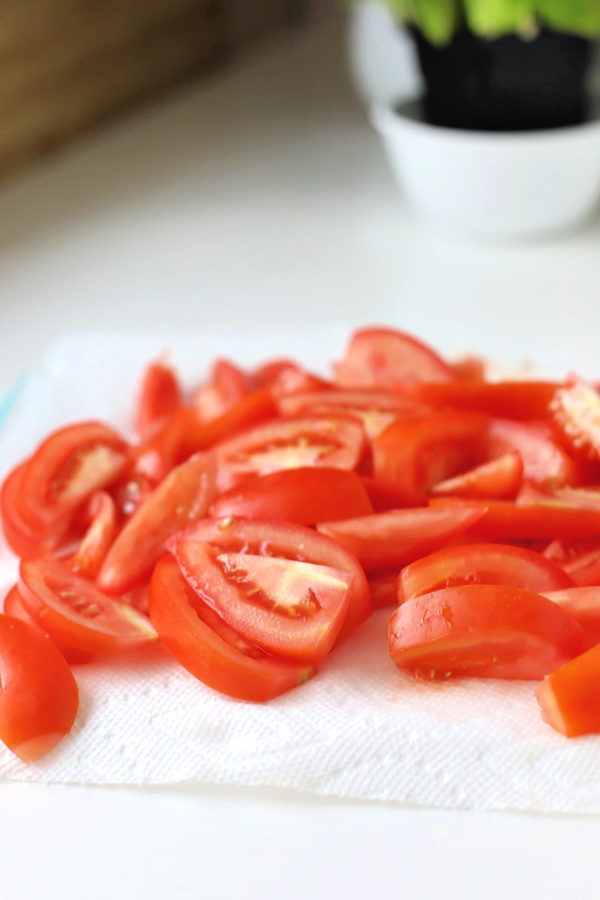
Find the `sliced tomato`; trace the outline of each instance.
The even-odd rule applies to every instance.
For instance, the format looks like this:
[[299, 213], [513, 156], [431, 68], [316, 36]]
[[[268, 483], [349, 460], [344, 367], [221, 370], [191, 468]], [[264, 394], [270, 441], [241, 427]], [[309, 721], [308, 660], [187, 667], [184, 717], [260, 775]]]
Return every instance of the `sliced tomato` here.
[[398, 509], [407, 506], [405, 492], [397, 487], [392, 483], [366, 474], [359, 475], [375, 512], [385, 512]]
[[450, 365], [443, 360], [434, 350], [415, 338], [401, 331], [387, 328], [370, 328], [356, 331], [352, 336], [343, 358], [335, 367], [335, 380], [338, 385], [351, 388], [376, 387], [388, 388], [409, 380], [447, 381], [456, 378]]
[[470, 355], [462, 358], [450, 364], [455, 375], [460, 381], [471, 382], [481, 382], [485, 381], [486, 369], [486, 364], [484, 359], [477, 356]]
[[596, 462], [600, 462], [600, 395], [594, 387], [577, 376], [572, 375], [564, 386], [557, 387], [550, 404], [550, 410], [555, 423], [570, 449], [576, 456]]
[[354, 469], [365, 450], [366, 442], [361, 424], [349, 418], [306, 418], [271, 421], [253, 428], [228, 441], [221, 443], [216, 449], [219, 471], [218, 478], [220, 490], [226, 490], [249, 475], [266, 474], [280, 470], [311, 466], [321, 466], [345, 469]]
[[23, 473], [27, 465], [26, 461], [13, 469], [5, 479], [0, 494], [0, 510], [4, 535], [9, 546], [15, 554], [21, 557], [37, 554], [41, 551], [53, 549], [57, 542], [58, 534], [48, 535], [41, 526], [33, 527], [24, 519], [19, 510], [19, 499], [23, 493], [21, 487]]
[[126, 602], [108, 597], [99, 590], [93, 582], [78, 576], [63, 562], [47, 555], [21, 561], [19, 591], [26, 611], [41, 629], [53, 639], [72, 647], [92, 653], [109, 653], [146, 644], [156, 639], [156, 635], [148, 619]]
[[394, 421], [373, 443], [373, 465], [376, 478], [394, 485], [396, 489], [404, 495], [406, 505], [419, 505], [424, 503], [428, 492], [435, 484], [471, 467], [479, 456], [479, 442], [485, 433], [487, 420], [476, 413], [460, 412], [439, 412], [431, 415], [410, 416]]
[[478, 499], [514, 499], [522, 485], [523, 475], [523, 462], [519, 451], [514, 451], [475, 468], [434, 485], [430, 492], [436, 496], [459, 496]]
[[115, 503], [112, 497], [106, 492], [99, 492], [90, 499], [90, 515], [92, 520], [89, 527], [75, 553], [71, 558], [69, 563], [72, 570], [78, 574], [91, 579], [96, 577], [105, 558], [116, 537], [118, 530], [117, 512]]
[[264, 653], [239, 637], [213, 612], [204, 605], [186, 581], [175, 560], [167, 554], [155, 567], [150, 586], [150, 613], [152, 621], [165, 647], [192, 675], [213, 689], [237, 699], [256, 702], [266, 701], [306, 682], [315, 672], [312, 666], [296, 664]]
[[235, 364], [227, 359], [217, 359], [213, 365], [208, 383], [197, 390], [194, 395], [192, 401], [201, 421], [208, 422], [221, 416], [227, 412], [252, 391], [253, 387], [253, 380]]
[[[27, 623], [37, 628], [51, 640], [52, 640], [47, 634], [35, 621], [26, 610], [23, 604], [22, 598], [17, 585], [15, 585], [6, 596], [4, 600], [4, 613]], [[88, 663], [91, 659], [91, 654], [87, 652], [79, 650], [57, 641], [52, 641], [62, 654], [69, 665], [78, 665]]]
[[517, 450], [523, 459], [523, 478], [538, 485], [551, 488], [578, 483], [580, 475], [577, 466], [564, 449], [554, 440], [551, 425], [545, 422], [518, 422], [506, 419], [494, 419], [489, 422], [486, 446], [484, 453], [487, 461]]
[[230, 516], [276, 520], [280, 519], [301, 524], [313, 524], [324, 519], [339, 519], [364, 515], [374, 512], [360, 477], [353, 471], [333, 468], [301, 467], [273, 472], [267, 475], [251, 476], [240, 485], [221, 495], [211, 506], [209, 514], [215, 518]]
[[427, 508], [403, 509], [335, 522], [322, 523], [317, 526], [318, 531], [336, 540], [359, 560], [365, 569], [376, 569], [389, 566], [402, 566], [442, 546], [456, 536], [472, 528], [484, 511], [449, 507], [441, 510]]
[[464, 584], [485, 584], [510, 585], [539, 593], [572, 587], [572, 581], [558, 564], [532, 551], [508, 545], [496, 544], [474, 544], [469, 546], [446, 548], [414, 561], [402, 570], [398, 583], [398, 599], [401, 603], [423, 594], [443, 588]]
[[176, 535], [167, 542], [167, 549], [174, 553], [179, 542], [187, 540], [206, 543], [219, 553], [245, 553], [310, 563], [352, 573], [353, 577], [349, 588], [347, 613], [337, 640], [342, 640], [350, 634], [369, 617], [371, 611], [368, 585], [362, 568], [354, 556], [337, 542], [304, 526], [287, 523], [226, 517], [218, 520], [206, 519]]
[[556, 603], [568, 612], [582, 627], [591, 646], [600, 643], [600, 586], [575, 586], [559, 590], [547, 591], [541, 591], [547, 598]]
[[153, 431], [163, 420], [175, 412], [182, 404], [182, 394], [178, 379], [173, 369], [169, 366], [162, 362], [153, 362], [147, 366], [142, 379], [138, 395], [135, 422], [136, 433], [143, 438]]
[[417, 676], [430, 680], [445, 679], [455, 676], [472, 676], [511, 679], [539, 679], [586, 650], [588, 645], [582, 629], [568, 613], [541, 595], [511, 586], [485, 585], [465, 585], [447, 588], [413, 598], [400, 606], [389, 620], [389, 652], [398, 667], [408, 669]]
[[406, 386], [403, 390], [408, 398], [436, 409], [452, 409], [477, 412], [502, 419], [519, 420], [547, 419], [550, 403], [558, 386], [555, 382], [518, 381], [488, 382], [477, 380], [461, 380], [436, 383], [423, 382]]
[[26, 763], [35, 762], [50, 752], [70, 732], [77, 714], [79, 703], [78, 688], [69, 666], [57, 648], [39, 630], [24, 622], [0, 613], [0, 738], [11, 751]]
[[388, 607], [396, 607], [398, 604], [398, 582], [399, 570], [396, 566], [390, 569], [379, 569], [369, 573], [368, 578], [372, 610]]
[[353, 577], [352, 573], [323, 566], [244, 553], [214, 553], [208, 544], [190, 540], [177, 542], [175, 554], [179, 566], [191, 587], [240, 635], [271, 653], [297, 662], [317, 665], [325, 659], [332, 647], [345, 619], [348, 607], [348, 590]]
[[600, 686], [600, 645], [596, 645], [578, 657], [567, 662], [547, 677], [537, 688], [536, 697], [540, 706], [543, 720], [556, 730], [568, 737], [576, 737], [587, 734], [600, 733], [600, 705], [598, 701]]
[[148, 579], [155, 564], [163, 554], [166, 540], [177, 532], [205, 516], [211, 503], [215, 497], [216, 462], [213, 454], [196, 454], [171, 471], [146, 501], [128, 520], [109, 550], [98, 574], [97, 582], [101, 590], [113, 596], [118, 596], [138, 586]]

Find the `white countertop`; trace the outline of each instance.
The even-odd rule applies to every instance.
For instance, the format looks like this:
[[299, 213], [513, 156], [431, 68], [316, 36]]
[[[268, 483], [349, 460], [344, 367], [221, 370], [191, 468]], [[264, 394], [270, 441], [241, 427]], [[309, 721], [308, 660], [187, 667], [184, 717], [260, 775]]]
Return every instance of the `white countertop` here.
[[[519, 360], [535, 350], [550, 359], [559, 334], [566, 368], [595, 355], [600, 323], [600, 218], [576, 234], [525, 246], [484, 246], [436, 233], [411, 215], [396, 194], [379, 145], [346, 81], [343, 38], [336, 26], [299, 36], [179, 94], [2, 186], [0, 196], [0, 397], [56, 336], [72, 330], [151, 331], [282, 328], [338, 322], [389, 321], [415, 331], [441, 347], [471, 347]], [[354, 898], [400, 892], [415, 897], [540, 897], [591, 896], [597, 885], [596, 854], [600, 825], [597, 819], [418, 810], [377, 803], [352, 803], [277, 792], [215, 787], [132, 789], [0, 784], [0, 866], [3, 894], [11, 900], [72, 897], [215, 898]]]

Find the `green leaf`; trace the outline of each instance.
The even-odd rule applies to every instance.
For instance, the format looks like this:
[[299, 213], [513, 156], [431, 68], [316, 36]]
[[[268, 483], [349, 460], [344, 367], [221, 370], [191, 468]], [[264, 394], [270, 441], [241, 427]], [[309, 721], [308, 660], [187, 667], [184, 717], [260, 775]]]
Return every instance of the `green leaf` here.
[[535, 0], [535, 8], [540, 22], [554, 29], [577, 34], [586, 37], [594, 37], [600, 35], [600, 0]]
[[460, 19], [460, 10], [458, 0], [412, 0], [413, 15], [411, 17], [424, 36], [433, 44], [442, 45], [448, 43], [452, 38]]
[[[477, 35], [489, 37], [524, 31], [529, 27], [534, 19], [535, 0], [463, 0], [468, 25], [471, 31]], [[572, 0], [562, 0], [567, 3]]]

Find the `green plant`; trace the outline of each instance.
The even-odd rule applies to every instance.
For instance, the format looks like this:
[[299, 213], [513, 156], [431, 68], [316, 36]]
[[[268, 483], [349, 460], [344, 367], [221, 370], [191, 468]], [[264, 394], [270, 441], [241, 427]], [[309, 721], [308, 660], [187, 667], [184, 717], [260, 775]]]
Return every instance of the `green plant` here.
[[521, 34], [527, 37], [534, 36], [539, 28], [544, 27], [590, 38], [600, 35], [600, 0], [382, 0], [399, 20], [420, 30], [432, 44], [447, 44], [458, 31], [466, 29], [479, 36], [492, 38], [507, 34]]

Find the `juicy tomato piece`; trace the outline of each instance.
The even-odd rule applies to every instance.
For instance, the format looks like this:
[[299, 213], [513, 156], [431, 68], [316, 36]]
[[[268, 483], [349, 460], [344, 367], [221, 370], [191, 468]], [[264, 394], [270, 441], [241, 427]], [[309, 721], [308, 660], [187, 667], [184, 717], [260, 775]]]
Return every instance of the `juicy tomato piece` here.
[[536, 697], [541, 709], [541, 714], [544, 721], [556, 730], [568, 737], [575, 737], [587, 734], [600, 733], [600, 706], [598, 699], [600, 688], [600, 644], [563, 665], [547, 677], [537, 688]]
[[532, 551], [508, 545], [496, 544], [475, 544], [468, 546], [446, 548], [419, 559], [405, 567], [401, 572], [398, 583], [398, 602], [402, 603], [417, 596], [443, 588], [464, 584], [485, 584], [510, 585], [539, 593], [571, 587], [573, 582], [558, 564]]
[[487, 419], [475, 413], [461, 412], [440, 412], [433, 414], [407, 417], [394, 421], [373, 443], [373, 464], [375, 477], [391, 484], [406, 497], [406, 505], [419, 505], [425, 502], [427, 493], [435, 484], [453, 476], [473, 465], [479, 453], [479, 443], [485, 432]]
[[175, 560], [167, 555], [155, 566], [150, 586], [150, 616], [163, 644], [181, 665], [206, 685], [229, 696], [246, 701], [263, 702], [288, 691], [307, 681], [314, 673], [314, 667], [294, 663], [268, 655], [246, 642], [224, 623], [219, 621], [219, 617], [202, 602], [188, 584]]
[[192, 402], [201, 421], [208, 422], [221, 416], [233, 407], [253, 390], [253, 380], [231, 361], [224, 359], [217, 359], [212, 367], [211, 375], [207, 384], [199, 388], [193, 396]]
[[106, 492], [99, 492], [90, 499], [90, 513], [92, 520], [89, 527], [75, 553], [70, 560], [70, 566], [75, 573], [91, 579], [96, 577], [105, 558], [116, 537], [118, 531], [117, 512], [115, 503], [112, 497]]
[[[17, 585], [15, 585], [6, 596], [4, 600], [4, 613], [27, 623], [38, 629], [51, 640], [49, 636], [35, 621], [26, 610], [23, 604], [22, 598]], [[91, 658], [91, 654], [71, 647], [55, 640], [52, 641], [62, 654], [69, 665], [87, 664]]]
[[165, 541], [175, 533], [206, 516], [209, 506], [215, 497], [216, 463], [213, 454], [196, 454], [170, 472], [147, 500], [128, 520], [109, 550], [99, 572], [97, 580], [99, 588], [107, 594], [118, 596], [138, 586], [149, 578], [153, 567], [164, 552]]
[[396, 567], [389, 569], [382, 569], [373, 571], [368, 574], [368, 579], [371, 601], [371, 605], [373, 610], [389, 607], [396, 607], [398, 604], [397, 588], [399, 571]]
[[445, 381], [452, 380], [456, 377], [450, 365], [443, 360], [434, 350], [415, 338], [403, 332], [387, 328], [370, 328], [356, 331], [352, 336], [343, 358], [335, 367], [335, 381], [339, 386], [352, 388], [375, 387], [389, 388], [408, 380]]
[[530, 381], [516, 382], [494, 382], [456, 380], [448, 383], [434, 383], [424, 382], [410, 385], [403, 389], [407, 396], [418, 402], [437, 409], [452, 409], [477, 412], [502, 419], [519, 420], [528, 420], [543, 419], [547, 417], [550, 403], [558, 386], [556, 383]]
[[577, 376], [571, 376], [566, 385], [557, 388], [550, 402], [550, 410], [556, 425], [562, 434], [570, 450], [576, 455], [596, 462], [600, 461], [600, 395], [594, 387]]
[[97, 422], [85, 422], [63, 428], [55, 432], [40, 445], [23, 470], [20, 477], [20, 492], [17, 505], [19, 514], [31, 527], [49, 536], [64, 532], [76, 508], [87, 500], [93, 493], [110, 485], [118, 478], [128, 462], [129, 448], [118, 434], [107, 426]]
[[161, 362], [152, 362], [145, 370], [138, 394], [135, 421], [136, 432], [142, 439], [149, 434], [165, 419], [176, 411], [182, 404], [182, 394], [178, 379], [173, 369], [169, 366]]
[[460, 496], [478, 499], [514, 499], [522, 485], [523, 473], [523, 462], [519, 451], [514, 451], [454, 477], [441, 482], [433, 486], [431, 493], [437, 496]]
[[361, 424], [348, 418], [306, 418], [271, 421], [247, 431], [228, 441], [221, 443], [216, 449], [219, 470], [218, 479], [220, 490], [226, 490], [249, 475], [269, 473], [284, 469], [313, 466], [321, 466], [345, 469], [354, 469], [367, 446]]
[[20, 569], [19, 591], [25, 609], [38, 626], [53, 639], [72, 647], [91, 653], [110, 653], [118, 650], [141, 646], [157, 639], [148, 619], [126, 602], [108, 597], [99, 590], [93, 582], [78, 576], [64, 563], [52, 557], [41, 556], [22, 561]]
[[552, 488], [572, 484], [577, 484], [579, 480], [579, 472], [574, 462], [561, 446], [553, 438], [551, 426], [544, 422], [519, 422], [502, 419], [494, 419], [489, 422], [485, 453], [485, 457], [488, 461], [517, 450], [523, 459], [523, 478], [538, 485]]
[[295, 561], [306, 562], [352, 573], [353, 577], [348, 592], [348, 609], [337, 641], [343, 640], [369, 617], [371, 611], [368, 585], [362, 568], [356, 558], [337, 542], [307, 527], [289, 523], [234, 518], [229, 516], [219, 520], [207, 519], [176, 535], [167, 542], [167, 549], [174, 553], [179, 542], [187, 540], [206, 543], [219, 553], [246, 553]]
[[0, 614], [0, 740], [25, 763], [35, 762], [55, 748], [61, 739], [70, 732], [77, 714], [79, 703], [78, 688], [70, 668], [61, 653], [43, 633], [31, 625], [7, 615]]
[[300, 524], [312, 524], [325, 519], [340, 519], [365, 515], [374, 512], [367, 493], [358, 475], [353, 471], [333, 468], [302, 467], [274, 472], [266, 475], [251, 476], [240, 485], [221, 495], [211, 506], [209, 514], [215, 518], [230, 516], [288, 521]]
[[23, 473], [27, 465], [26, 461], [13, 469], [5, 479], [0, 494], [0, 510], [4, 535], [9, 546], [14, 553], [20, 557], [35, 555], [41, 551], [53, 549], [57, 542], [56, 535], [49, 537], [41, 527], [36, 529], [27, 522], [20, 513], [19, 506], [19, 499], [22, 494], [21, 486]]
[[600, 586], [576, 586], [560, 590], [548, 591], [541, 591], [547, 598], [556, 603], [568, 612], [582, 627], [591, 646], [600, 643]]
[[417, 676], [431, 680], [449, 678], [453, 676], [472, 676], [511, 679], [539, 679], [586, 650], [588, 645], [582, 629], [568, 613], [541, 595], [512, 586], [490, 585], [465, 585], [447, 588], [413, 598], [400, 606], [389, 620], [389, 652], [398, 667], [408, 669]]
[[481, 357], [475, 356], [466, 356], [450, 364], [455, 375], [460, 381], [471, 382], [484, 382], [486, 373], [486, 363]]
[[470, 529], [480, 518], [483, 511], [448, 507], [440, 510], [428, 508], [403, 509], [335, 522], [322, 523], [317, 526], [318, 531], [336, 540], [358, 559], [365, 569], [375, 569], [390, 566], [403, 566], [442, 546], [456, 536]]
[[176, 560], [187, 581], [203, 600], [213, 606], [226, 623], [240, 635], [271, 653], [301, 663], [318, 664], [325, 659], [332, 647], [344, 621], [348, 607], [348, 591], [353, 573], [323, 566], [244, 553], [212, 553], [209, 545], [196, 541], [179, 541], [176, 546]]

